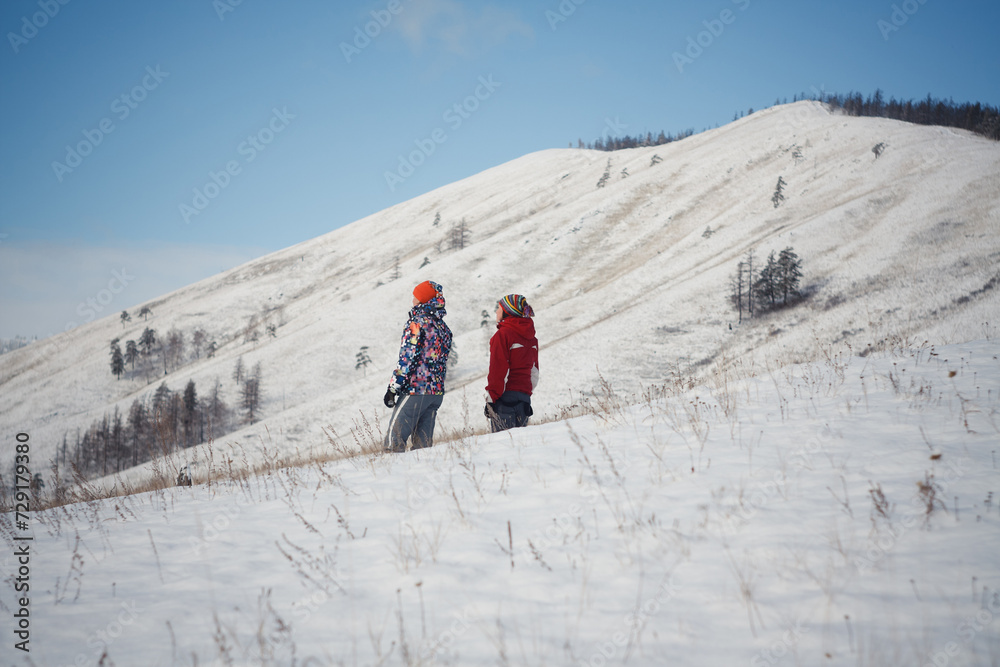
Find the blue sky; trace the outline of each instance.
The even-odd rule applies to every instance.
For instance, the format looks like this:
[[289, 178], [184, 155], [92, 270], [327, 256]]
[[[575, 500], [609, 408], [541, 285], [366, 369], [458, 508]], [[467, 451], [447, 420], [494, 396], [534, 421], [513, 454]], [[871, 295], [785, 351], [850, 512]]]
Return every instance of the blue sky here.
[[365, 2], [195, 0], [180, 3], [62, 0], [8, 0], [0, 6], [0, 115], [0, 337], [46, 335], [122, 309], [255, 257], [323, 234], [386, 207], [527, 153], [609, 134], [699, 130], [730, 122], [735, 112], [814, 90], [871, 92], [878, 88], [897, 98], [938, 97], [1000, 105], [1000, 6], [994, 1], [907, 0], [903, 2], [721, 0], [693, 3], [591, 0], [477, 3], [454, 0], [380, 0]]

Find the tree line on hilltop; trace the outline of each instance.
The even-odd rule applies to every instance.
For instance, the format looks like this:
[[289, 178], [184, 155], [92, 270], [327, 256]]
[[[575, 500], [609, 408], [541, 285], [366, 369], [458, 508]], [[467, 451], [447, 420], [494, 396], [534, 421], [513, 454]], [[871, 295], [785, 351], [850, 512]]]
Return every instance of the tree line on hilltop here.
[[[937, 99], [929, 94], [922, 100], [886, 99], [883, 91], [878, 89], [867, 97], [853, 91], [846, 94], [828, 93], [824, 91], [815, 91], [813, 95], [799, 94], [793, 96], [793, 102], [809, 99], [825, 104], [833, 110], [840, 109], [850, 116], [881, 117], [917, 124], [953, 127], [967, 130], [991, 139], [1000, 141], [1000, 108], [978, 102], [955, 103], [952, 99], [947, 100]], [[577, 141], [577, 148], [607, 151], [662, 145], [691, 136], [695, 133], [692, 128], [676, 134], [668, 134], [662, 131], [655, 136], [651, 133], [634, 137], [627, 135], [620, 137], [600, 137], [592, 142]], [[737, 111], [733, 116], [734, 121], [755, 112], [752, 106], [747, 112]], [[773, 106], [788, 103], [787, 97], [784, 101], [776, 99]]]
[[860, 93], [850, 93], [846, 95], [828, 94], [822, 95], [820, 101], [835, 109], [841, 109], [850, 116], [883, 117], [916, 124], [954, 127], [967, 130], [994, 140], [1000, 140], [1000, 108], [976, 102], [957, 104], [951, 99], [947, 101], [933, 98], [930, 94], [924, 99], [918, 101], [908, 100], [897, 100], [893, 97], [886, 101], [882, 90], [876, 90], [874, 94], [864, 99]]

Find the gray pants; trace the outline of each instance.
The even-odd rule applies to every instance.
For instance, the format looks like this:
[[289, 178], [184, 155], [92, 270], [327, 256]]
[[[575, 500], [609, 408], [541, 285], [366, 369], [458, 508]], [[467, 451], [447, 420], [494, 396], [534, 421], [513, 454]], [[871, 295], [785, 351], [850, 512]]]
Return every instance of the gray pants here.
[[400, 452], [406, 451], [406, 440], [411, 440], [411, 449], [429, 448], [432, 444], [437, 412], [443, 400], [443, 395], [404, 395], [398, 399], [390, 419], [384, 443], [385, 451]]

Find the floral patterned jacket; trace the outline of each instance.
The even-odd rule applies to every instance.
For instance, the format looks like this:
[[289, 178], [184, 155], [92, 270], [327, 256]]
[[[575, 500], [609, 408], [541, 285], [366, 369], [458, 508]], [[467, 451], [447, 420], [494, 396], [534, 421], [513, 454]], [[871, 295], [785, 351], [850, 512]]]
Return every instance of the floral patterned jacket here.
[[452, 332], [443, 319], [446, 314], [445, 303], [440, 287], [436, 285], [438, 292], [437, 296], [412, 308], [402, 336], [398, 363], [390, 384], [397, 386], [397, 394], [424, 394], [439, 395], [444, 394], [444, 385], [447, 369], [447, 363], [452, 343]]

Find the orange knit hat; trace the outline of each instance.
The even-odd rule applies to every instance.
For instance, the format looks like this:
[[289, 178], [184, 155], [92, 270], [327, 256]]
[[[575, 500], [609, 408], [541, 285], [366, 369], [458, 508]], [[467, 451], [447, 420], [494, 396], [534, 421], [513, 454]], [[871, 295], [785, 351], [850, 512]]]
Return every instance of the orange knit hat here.
[[416, 286], [413, 291], [413, 295], [417, 298], [420, 303], [425, 303], [434, 298], [437, 294], [437, 289], [431, 281], [424, 281]]

